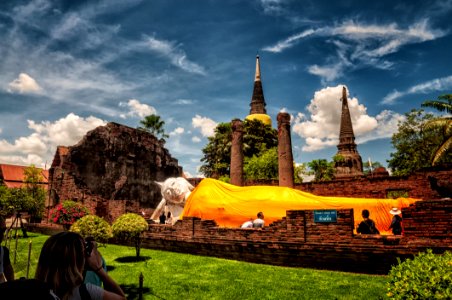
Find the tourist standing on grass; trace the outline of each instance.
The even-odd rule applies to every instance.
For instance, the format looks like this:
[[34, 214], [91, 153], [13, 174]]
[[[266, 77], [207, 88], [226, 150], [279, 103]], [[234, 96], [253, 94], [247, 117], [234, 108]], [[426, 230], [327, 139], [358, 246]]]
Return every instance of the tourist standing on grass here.
[[[125, 294], [119, 286], [106, 272], [102, 267], [102, 262], [101, 257], [95, 245], [95, 243], [89, 256], [85, 251], [85, 242], [79, 234], [71, 232], [61, 232], [48, 238], [44, 244], [41, 250], [36, 271], [35, 278], [48, 284], [55, 294], [62, 300], [76, 300], [90, 298], [93, 300], [120, 300], [125, 299]], [[97, 274], [103, 283], [104, 289], [95, 285], [83, 283], [83, 272], [85, 264]]]
[[256, 218], [253, 222], [253, 228], [263, 228], [265, 223], [264, 218], [264, 214], [261, 212], [260, 211], [257, 215], [257, 220]]
[[374, 221], [369, 218], [370, 214], [368, 210], [366, 209], [365, 208], [362, 212], [362, 216], [364, 220], [358, 225], [357, 232], [361, 234], [380, 234], [380, 233], [376, 226]]
[[4, 218], [0, 216], [0, 283], [7, 281], [11, 281], [14, 280], [14, 271], [10, 261], [9, 253], [9, 249], [5, 246], [1, 246], [2, 241], [7, 228], [6, 223]]
[[392, 229], [393, 234], [396, 235], [401, 235], [402, 233], [402, 217], [400, 216], [401, 212], [402, 211], [397, 208], [393, 208], [389, 211], [393, 216], [392, 221], [388, 229], [388, 230]]

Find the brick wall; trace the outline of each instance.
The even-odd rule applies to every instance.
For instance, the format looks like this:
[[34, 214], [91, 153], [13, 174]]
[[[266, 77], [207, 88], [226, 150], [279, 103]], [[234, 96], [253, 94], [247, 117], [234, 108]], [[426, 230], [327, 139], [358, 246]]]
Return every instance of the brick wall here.
[[[437, 179], [439, 185], [452, 187], [452, 169], [442, 170], [432, 169], [418, 172], [409, 176], [397, 177], [376, 175], [375, 177], [367, 176], [323, 182], [308, 182], [296, 185], [294, 188], [317, 195], [322, 196], [354, 197], [365, 198], [391, 198], [391, 194], [395, 195], [405, 193], [407, 197], [423, 199], [436, 199], [441, 198], [440, 194], [431, 187], [428, 177], [431, 176]], [[251, 186], [254, 185], [278, 185], [277, 180], [256, 180], [254, 181], [246, 181], [245, 185]], [[452, 197], [452, 194], [448, 196]]]
[[[353, 235], [353, 210], [337, 210], [337, 223], [315, 223], [313, 211], [288, 211], [286, 217], [262, 229], [219, 228], [214, 221], [190, 217], [177, 222], [175, 226], [152, 224], [145, 236], [144, 246], [149, 248], [211, 256], [277, 265], [311, 267], [316, 268], [382, 274], [386, 274], [392, 265], [397, 264], [397, 256], [403, 260], [429, 248], [439, 253], [452, 249], [451, 217], [452, 200], [418, 202], [402, 211], [406, 219], [406, 236]], [[423, 226], [427, 219], [429, 226]]]

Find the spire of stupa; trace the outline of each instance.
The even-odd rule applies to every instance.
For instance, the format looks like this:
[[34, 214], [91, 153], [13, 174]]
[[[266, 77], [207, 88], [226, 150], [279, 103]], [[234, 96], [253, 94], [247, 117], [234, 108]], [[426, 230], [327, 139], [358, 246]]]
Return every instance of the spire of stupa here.
[[266, 110], [265, 107], [266, 105], [264, 97], [261, 79], [260, 64], [259, 59], [259, 55], [257, 55], [256, 58], [256, 71], [255, 76], [253, 93], [250, 105], [251, 109], [250, 110], [250, 115], [255, 114], [266, 114]]
[[336, 178], [354, 177], [363, 175], [362, 158], [358, 152], [352, 125], [351, 117], [348, 105], [347, 92], [345, 85], [342, 90], [342, 96], [341, 100], [342, 104], [341, 120], [339, 136], [339, 140], [337, 156], [339, 156], [343, 159], [335, 162]]

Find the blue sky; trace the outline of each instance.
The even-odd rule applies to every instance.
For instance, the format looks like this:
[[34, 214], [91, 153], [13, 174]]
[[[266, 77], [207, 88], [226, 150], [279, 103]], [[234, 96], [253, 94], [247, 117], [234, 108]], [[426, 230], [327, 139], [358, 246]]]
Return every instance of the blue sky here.
[[452, 37], [451, 33], [452, 1], [351, 1], [239, 0], [166, 0], [52, 1], [48, 0], [14, 1], [0, 1], [0, 163], [50, 165], [57, 145], [71, 146], [77, 143], [87, 131], [112, 120], [135, 128], [146, 114], [157, 113], [166, 123], [165, 129], [170, 135], [165, 146], [191, 176], [197, 175], [203, 148], [217, 123], [245, 117], [249, 112], [254, 77], [256, 53], [260, 54], [262, 79], [268, 114], [276, 127], [276, 115], [280, 110], [292, 114], [292, 138], [294, 158], [298, 164], [321, 158], [331, 159], [337, 150], [340, 114], [341, 89], [344, 84], [349, 90], [349, 103], [358, 149], [364, 160], [380, 161], [384, 166], [393, 151], [390, 140], [404, 114], [427, 100], [452, 91]]

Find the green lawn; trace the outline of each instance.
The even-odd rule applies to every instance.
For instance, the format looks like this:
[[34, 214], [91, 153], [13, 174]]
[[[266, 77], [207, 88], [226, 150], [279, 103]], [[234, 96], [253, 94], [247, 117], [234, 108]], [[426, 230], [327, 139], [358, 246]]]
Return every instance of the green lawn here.
[[[379, 299], [384, 298], [386, 276], [378, 276], [297, 268], [280, 267], [242, 262], [237, 261], [144, 249], [141, 250], [142, 261], [135, 260], [135, 248], [113, 245], [108, 245], [99, 249], [106, 260], [110, 275], [121, 285], [130, 299], [137, 299], [139, 276], [142, 272], [144, 277], [144, 299]], [[20, 238], [18, 245], [18, 254], [15, 266], [16, 278], [25, 276], [29, 241], [32, 241], [32, 257], [29, 277], [33, 277], [40, 250], [47, 236], [30, 233], [30, 238]], [[9, 250], [14, 251], [14, 241]], [[15, 254], [11, 253], [11, 260]]]

